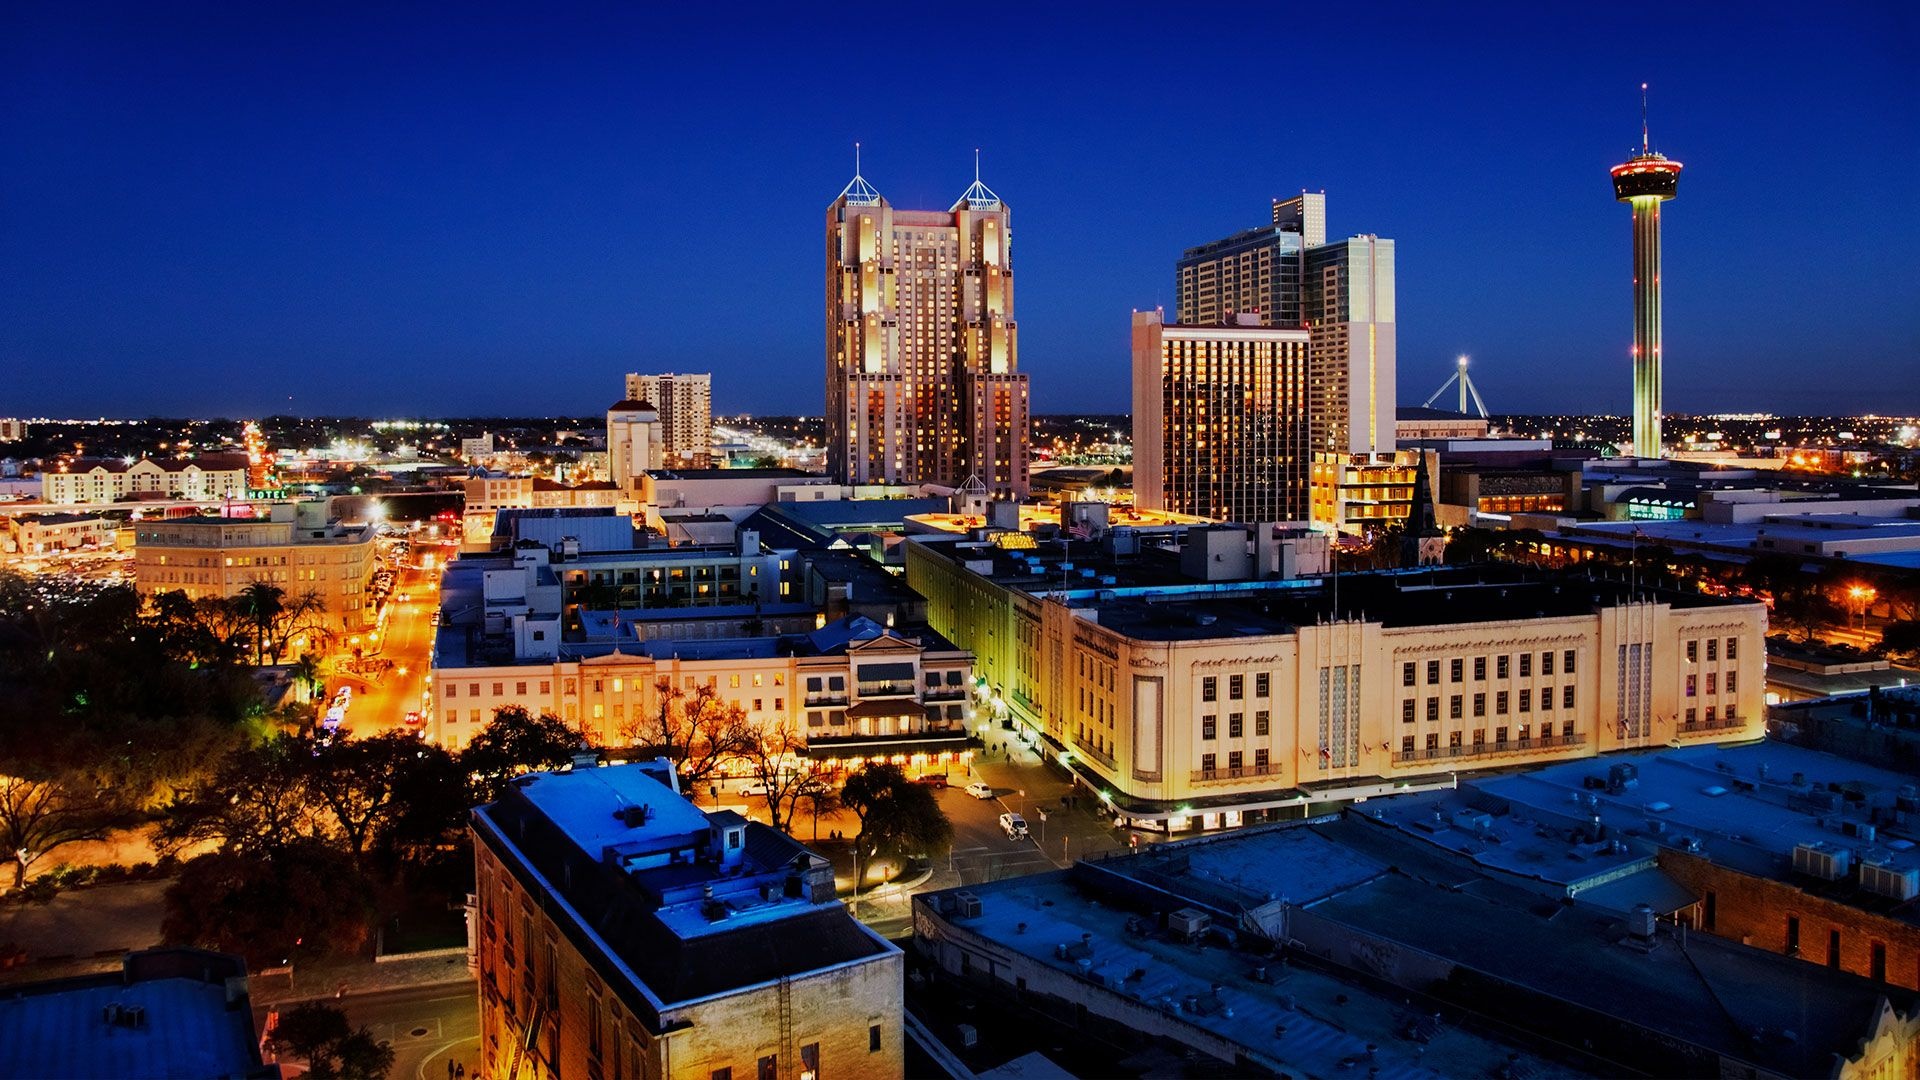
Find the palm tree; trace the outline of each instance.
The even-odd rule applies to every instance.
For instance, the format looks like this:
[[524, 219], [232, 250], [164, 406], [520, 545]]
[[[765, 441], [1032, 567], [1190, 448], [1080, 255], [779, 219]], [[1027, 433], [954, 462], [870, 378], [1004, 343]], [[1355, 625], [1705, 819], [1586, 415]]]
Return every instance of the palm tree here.
[[235, 599], [236, 607], [252, 626], [255, 640], [255, 665], [260, 666], [263, 662], [266, 638], [283, 608], [284, 590], [267, 582], [257, 581], [247, 585]]
[[317, 659], [310, 653], [302, 653], [292, 667], [293, 682], [297, 686], [305, 686], [309, 700], [317, 698], [324, 692], [324, 682]]

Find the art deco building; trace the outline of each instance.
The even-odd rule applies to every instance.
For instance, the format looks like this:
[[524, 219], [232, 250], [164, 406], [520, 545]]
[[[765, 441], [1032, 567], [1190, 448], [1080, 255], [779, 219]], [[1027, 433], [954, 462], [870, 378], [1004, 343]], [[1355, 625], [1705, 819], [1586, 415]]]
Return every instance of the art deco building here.
[[931, 483], [957, 487], [975, 476], [996, 495], [1023, 496], [1028, 489], [1029, 380], [1018, 372], [1010, 244], [1010, 209], [977, 179], [948, 211], [897, 210], [858, 174], [826, 211], [827, 422], [829, 471], [849, 484]]
[[712, 422], [711, 373], [651, 374], [629, 373], [626, 377], [626, 398], [652, 403], [659, 414], [663, 457], [668, 467], [705, 468], [710, 463]]
[[1309, 436], [1309, 332], [1303, 329], [1260, 326], [1256, 315], [1236, 314], [1234, 326], [1166, 325], [1160, 312], [1136, 312], [1133, 317], [1133, 427], [1135, 500], [1142, 507], [1239, 522], [1299, 521], [1308, 519], [1311, 452]]
[[974, 656], [974, 671], [993, 701], [1120, 815], [1154, 829], [1213, 828], [1297, 812], [1311, 802], [1384, 793], [1408, 784], [1445, 783], [1456, 771], [1589, 757], [1610, 750], [1755, 738], [1764, 732], [1766, 607], [1759, 603], [1632, 587], [1626, 582], [1489, 565], [1325, 577], [1311, 583], [1248, 571], [1244, 537], [1216, 547], [1219, 529], [1190, 531], [1174, 578], [1170, 558], [1110, 544], [1000, 546], [994, 538], [913, 536], [906, 543], [907, 582], [927, 598], [928, 624]]

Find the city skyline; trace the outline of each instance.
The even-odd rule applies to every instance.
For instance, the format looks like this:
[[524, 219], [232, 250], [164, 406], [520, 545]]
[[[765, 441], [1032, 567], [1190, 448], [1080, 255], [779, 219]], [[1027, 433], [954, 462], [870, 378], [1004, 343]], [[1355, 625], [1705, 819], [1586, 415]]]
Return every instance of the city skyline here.
[[[1197, 83], [1168, 67], [1125, 71], [1133, 20], [1085, 26], [1034, 20], [1010, 28], [986, 93], [947, 79], [848, 111], [832, 81], [808, 75], [808, 46], [832, 40], [802, 22], [733, 49], [702, 26], [601, 10], [532, 29], [498, 9], [445, 27], [423, 14], [392, 16], [375, 36], [345, 18], [124, 11], [84, 27], [53, 11], [6, 15], [0, 189], [0, 358], [14, 374], [2, 413], [31, 415], [592, 413], [610, 380], [635, 369], [713, 370], [718, 412], [811, 413], [819, 402], [818, 215], [851, 172], [853, 141], [865, 143], [864, 173], [898, 205], [945, 206], [966, 183], [975, 146], [993, 187], [1021, 209], [1022, 334], [1035, 414], [1125, 411], [1128, 313], [1176, 304], [1165, 267], [1193, 242], [1246, 227], [1249, 211], [1304, 188], [1338, 193], [1337, 235], [1360, 225], [1400, 243], [1400, 403], [1417, 404], [1466, 352], [1495, 412], [1628, 411], [1632, 333], [1625, 226], [1595, 174], [1636, 143], [1638, 82], [1652, 83], [1655, 147], [1689, 162], [1689, 203], [1666, 237], [1667, 412], [1913, 410], [1920, 315], [1906, 298], [1900, 255], [1920, 239], [1920, 220], [1896, 187], [1916, 162], [1912, 19], [1885, 4], [1816, 20], [1767, 7], [1737, 25], [1683, 12], [1663, 19], [1657, 53], [1634, 47], [1641, 28], [1491, 7], [1456, 21], [1410, 8], [1362, 51], [1300, 58], [1300, 106], [1279, 127], [1193, 109], [1202, 96], [1252, 93], [1249, 77], [1221, 69]], [[1779, 168], [1812, 146], [1839, 160], [1845, 191], [1818, 201], [1817, 227], [1785, 215]], [[1167, 54], [1202, 54], [1220, 34], [1287, 33], [1250, 9], [1157, 28]], [[751, 236], [756, 276], [750, 296], [697, 283], [736, 270], [743, 253], [722, 235]], [[1781, 314], [1785, 296], [1806, 309], [1879, 312], [1845, 325]], [[1782, 258], [1783, 235], [1815, 228], [1822, 259]], [[1359, 29], [1316, 14], [1290, 33], [1337, 40]], [[1360, 61], [1397, 77], [1353, 83], [1336, 75]], [[1808, 369], [1847, 375], [1810, 386], [1791, 377]], [[1781, 72], [1817, 70], [1817, 87]]]

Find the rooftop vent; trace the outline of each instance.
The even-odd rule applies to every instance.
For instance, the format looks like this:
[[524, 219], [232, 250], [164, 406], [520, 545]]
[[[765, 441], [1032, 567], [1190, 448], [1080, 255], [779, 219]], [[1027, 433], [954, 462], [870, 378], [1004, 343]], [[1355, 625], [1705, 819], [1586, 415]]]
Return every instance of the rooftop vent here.
[[955, 894], [959, 917], [966, 918], [978, 918], [981, 913], [981, 900], [978, 894], [969, 890], [964, 890]]
[[1798, 844], [1793, 851], [1793, 867], [1795, 871], [1826, 881], [1836, 881], [1847, 875], [1851, 858], [1849, 850], [1820, 842]]

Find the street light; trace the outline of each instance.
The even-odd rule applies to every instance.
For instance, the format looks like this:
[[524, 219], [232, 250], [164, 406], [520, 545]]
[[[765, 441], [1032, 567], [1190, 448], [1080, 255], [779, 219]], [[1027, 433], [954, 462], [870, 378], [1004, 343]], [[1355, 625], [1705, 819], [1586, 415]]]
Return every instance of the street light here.
[[1848, 595], [1853, 600], [1860, 618], [1861, 624], [1860, 629], [1864, 635], [1865, 629], [1865, 610], [1877, 595], [1877, 590], [1871, 586], [1853, 585], [1848, 590]]

